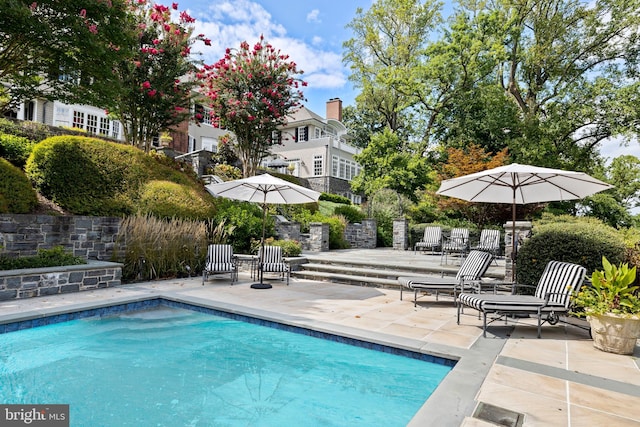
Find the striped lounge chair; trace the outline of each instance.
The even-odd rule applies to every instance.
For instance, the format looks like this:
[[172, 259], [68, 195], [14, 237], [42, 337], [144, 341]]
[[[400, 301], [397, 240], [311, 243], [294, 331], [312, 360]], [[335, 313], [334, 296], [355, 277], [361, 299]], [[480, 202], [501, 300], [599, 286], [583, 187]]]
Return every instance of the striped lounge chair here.
[[210, 244], [208, 247], [207, 257], [203, 271], [203, 280], [202, 284], [204, 285], [209, 275], [216, 274], [230, 273], [232, 285], [237, 279], [237, 263], [234, 255], [232, 246], [227, 244]]
[[417, 300], [418, 292], [423, 291], [432, 291], [436, 292], [436, 299], [439, 291], [453, 292], [454, 302], [456, 301], [458, 293], [468, 289], [475, 289], [479, 291], [480, 281], [481, 277], [485, 274], [492, 260], [493, 256], [489, 252], [477, 251], [475, 250], [470, 252], [458, 271], [456, 277], [431, 277], [427, 276], [417, 277], [399, 277], [398, 280], [401, 286], [400, 291], [400, 298], [402, 301], [402, 293], [404, 288], [414, 291], [414, 306], [417, 306]]
[[266, 273], [280, 273], [283, 280], [286, 273], [286, 282], [289, 286], [290, 272], [290, 267], [288, 263], [284, 261], [282, 254], [282, 248], [279, 246], [265, 246], [262, 248], [263, 256], [260, 261], [260, 274]]
[[414, 253], [419, 249], [420, 251], [424, 251], [428, 249], [433, 252], [441, 247], [442, 241], [442, 231], [441, 227], [435, 226], [430, 226], [425, 228], [422, 240], [418, 242], [414, 245]]
[[447, 258], [449, 254], [460, 254], [461, 258], [464, 258], [469, 250], [469, 237], [470, 231], [466, 228], [453, 228], [449, 236], [444, 238], [442, 245], [441, 265], [443, 260], [445, 265], [447, 262]]
[[567, 313], [570, 309], [570, 298], [573, 293], [578, 291], [584, 282], [586, 269], [580, 265], [564, 262], [550, 261], [546, 266], [533, 295], [527, 295], [509, 294], [505, 295], [495, 294], [477, 294], [463, 293], [458, 296], [457, 321], [459, 325], [461, 312], [464, 307], [470, 307], [479, 311], [483, 316], [483, 336], [486, 337], [487, 323], [487, 314], [497, 315], [494, 320], [514, 314], [516, 315], [523, 314], [537, 317], [537, 337], [541, 338], [541, 327], [544, 322], [554, 325], [559, 321], [559, 315]]

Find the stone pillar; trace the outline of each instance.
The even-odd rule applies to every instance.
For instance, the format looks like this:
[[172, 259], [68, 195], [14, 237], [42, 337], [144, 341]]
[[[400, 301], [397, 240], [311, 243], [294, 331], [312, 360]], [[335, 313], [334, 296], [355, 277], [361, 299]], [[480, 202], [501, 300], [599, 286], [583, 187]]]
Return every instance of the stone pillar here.
[[277, 236], [281, 240], [291, 240], [300, 241], [300, 224], [297, 222], [276, 222], [275, 227]]
[[319, 223], [309, 223], [309, 232], [310, 236], [309, 241], [309, 251], [314, 252], [321, 252], [329, 250], [329, 224]]
[[393, 221], [393, 249], [398, 250], [406, 250], [409, 246], [409, 223], [407, 219], [403, 218], [398, 218]]
[[529, 238], [531, 234], [532, 224], [530, 221], [516, 221], [514, 229], [514, 222], [510, 221], [504, 224], [505, 232], [505, 280], [510, 280], [515, 277], [514, 273], [516, 268], [512, 251], [512, 236], [515, 229], [516, 242], [515, 246], [517, 255], [517, 250], [527, 238]]

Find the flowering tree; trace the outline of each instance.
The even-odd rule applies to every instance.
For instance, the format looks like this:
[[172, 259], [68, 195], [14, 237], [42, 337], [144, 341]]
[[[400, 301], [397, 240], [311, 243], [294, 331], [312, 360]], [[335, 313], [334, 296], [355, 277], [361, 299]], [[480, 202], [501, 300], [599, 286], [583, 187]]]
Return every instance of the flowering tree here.
[[[211, 42], [202, 35], [193, 36], [193, 24], [195, 20], [185, 12], [178, 12], [178, 3], [173, 3], [171, 8], [162, 5], [149, 3], [145, 0], [137, 0], [132, 3], [132, 12], [136, 22], [138, 42], [132, 47], [134, 60], [123, 62], [117, 67], [115, 73], [121, 89], [109, 109], [111, 115], [123, 123], [126, 143], [148, 151], [155, 136], [189, 118], [194, 86], [198, 83], [193, 78], [198, 67], [190, 55], [193, 44], [199, 40], [208, 46]], [[172, 9], [179, 15], [176, 23], [172, 19]]]
[[267, 43], [261, 35], [260, 41], [251, 48], [245, 40], [238, 50], [227, 49], [225, 56], [212, 66], [205, 66], [201, 75], [205, 81], [203, 88], [206, 95], [210, 100], [213, 111], [213, 119], [217, 125], [234, 133], [237, 140], [237, 151], [243, 163], [243, 177], [253, 176], [260, 162], [268, 153], [269, 148], [281, 141], [271, 138], [279, 126], [285, 123], [287, 114], [304, 99], [300, 86], [307, 86], [305, 82], [295, 76], [303, 73], [297, 70], [296, 63], [287, 61], [289, 57]]

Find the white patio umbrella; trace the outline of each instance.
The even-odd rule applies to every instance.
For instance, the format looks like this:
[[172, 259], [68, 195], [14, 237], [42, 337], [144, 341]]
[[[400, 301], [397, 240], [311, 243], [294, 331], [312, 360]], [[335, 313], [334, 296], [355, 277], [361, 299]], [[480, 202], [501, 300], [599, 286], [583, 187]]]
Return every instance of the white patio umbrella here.
[[209, 184], [204, 187], [214, 196], [225, 197], [231, 199], [258, 203], [261, 205], [263, 213], [262, 234], [259, 254], [260, 272], [260, 283], [252, 284], [252, 288], [269, 288], [272, 286], [263, 283], [262, 266], [262, 259], [265, 237], [265, 229], [267, 204], [300, 204], [317, 202], [320, 195], [320, 193], [273, 176], [269, 174], [263, 174], [247, 178], [219, 183]]
[[515, 233], [516, 205], [556, 201], [561, 201], [581, 199], [599, 192], [612, 188], [612, 185], [605, 183], [582, 172], [569, 171], [539, 167], [514, 163], [509, 165], [499, 167], [443, 181], [436, 194], [453, 197], [473, 202], [512, 204], [512, 257], [515, 264], [516, 244]]

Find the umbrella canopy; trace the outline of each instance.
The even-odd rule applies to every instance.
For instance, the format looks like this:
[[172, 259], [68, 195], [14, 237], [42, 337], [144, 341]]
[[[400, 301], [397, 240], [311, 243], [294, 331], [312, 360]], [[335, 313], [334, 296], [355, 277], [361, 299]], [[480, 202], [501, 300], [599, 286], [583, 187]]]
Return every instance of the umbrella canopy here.
[[219, 183], [206, 185], [205, 187], [212, 195], [243, 201], [253, 202], [263, 204], [299, 204], [316, 202], [320, 195], [320, 193], [273, 176], [269, 174], [263, 174], [247, 178]]
[[263, 218], [260, 257], [260, 283], [251, 285], [255, 288], [267, 288], [272, 286], [263, 284], [262, 265], [262, 256], [265, 238], [266, 210], [266, 204], [299, 204], [317, 202], [320, 195], [320, 193], [273, 176], [269, 174], [263, 174], [247, 178], [219, 183], [208, 184], [205, 187], [212, 195], [242, 201], [260, 203], [263, 211]]
[[280, 168], [287, 167], [289, 166], [289, 162], [287, 162], [281, 159], [277, 159], [270, 161], [266, 166], [270, 168]]
[[516, 205], [556, 201], [577, 200], [611, 188], [612, 185], [605, 183], [582, 172], [569, 171], [517, 164], [507, 165], [447, 180], [442, 182], [437, 194], [453, 197], [472, 202], [497, 203], [512, 203], [512, 259], [515, 263], [516, 246], [515, 231]]
[[473, 202], [523, 204], [580, 199], [613, 187], [609, 184], [605, 183], [582, 172], [569, 171], [517, 164], [511, 164], [443, 181], [437, 194], [453, 197]]

